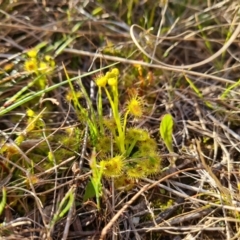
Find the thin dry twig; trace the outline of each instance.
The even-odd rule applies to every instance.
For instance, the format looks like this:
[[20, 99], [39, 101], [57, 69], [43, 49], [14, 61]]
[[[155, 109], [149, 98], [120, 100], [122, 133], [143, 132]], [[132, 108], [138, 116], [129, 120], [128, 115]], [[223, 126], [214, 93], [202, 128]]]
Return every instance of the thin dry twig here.
[[115, 215], [103, 229], [100, 236], [99, 240], [104, 240], [106, 235], [109, 230], [117, 220], [120, 216], [140, 195], [148, 189], [149, 185], [145, 185], [145, 186], [141, 188], [139, 192], [138, 192], [126, 203], [125, 204]]

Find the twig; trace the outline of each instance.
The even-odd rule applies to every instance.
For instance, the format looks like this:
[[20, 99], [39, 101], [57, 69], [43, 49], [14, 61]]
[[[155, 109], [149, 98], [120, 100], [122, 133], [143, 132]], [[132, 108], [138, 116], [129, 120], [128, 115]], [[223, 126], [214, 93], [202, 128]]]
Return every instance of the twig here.
[[[75, 201], [74, 201], [68, 213], [66, 222], [63, 234], [62, 240], [67, 240], [69, 232], [69, 230], [71, 222], [72, 217], [74, 213], [75, 205]], [[76, 194], [76, 188], [74, 188], [73, 196], [75, 200]]]
[[62, 52], [68, 53], [93, 57], [101, 58], [113, 61], [118, 63], [121, 62], [130, 64], [135, 65], [139, 65], [153, 68], [160, 69], [182, 73], [186, 73], [185, 74], [197, 76], [208, 79], [208, 78], [219, 81], [220, 82], [233, 84], [237, 82], [224, 78], [218, 77], [213, 75], [202, 73], [197, 72], [184, 69], [181, 69], [170, 65], [168, 66], [156, 64], [151, 64], [146, 62], [128, 59], [114, 56], [107, 55], [99, 53], [92, 53], [88, 51], [79, 50], [75, 49], [65, 48]]
[[100, 236], [99, 240], [104, 240], [108, 230], [110, 229], [120, 216], [138, 197], [145, 191], [147, 190], [149, 186], [152, 186], [148, 184], [146, 185], [129, 200], [117, 213], [111, 220], [103, 229]]
[[141, 29], [141, 30], [145, 32], [145, 29], [135, 24], [132, 25], [130, 29], [130, 34], [134, 43], [143, 54], [153, 60], [157, 63], [163, 66], [164, 66], [176, 69], [183, 69], [181, 70], [187, 69], [199, 67], [213, 61], [214, 60], [227, 50], [230, 45], [235, 41], [238, 36], [240, 32], [240, 22], [239, 22], [237, 27], [230, 38], [229, 39], [222, 47], [222, 48], [218, 50], [215, 54], [211, 55], [209, 58], [205, 59], [204, 60], [194, 64], [179, 66], [170, 65], [160, 61], [146, 52], [140, 45], [136, 39], [134, 32], [134, 28], [136, 27]]

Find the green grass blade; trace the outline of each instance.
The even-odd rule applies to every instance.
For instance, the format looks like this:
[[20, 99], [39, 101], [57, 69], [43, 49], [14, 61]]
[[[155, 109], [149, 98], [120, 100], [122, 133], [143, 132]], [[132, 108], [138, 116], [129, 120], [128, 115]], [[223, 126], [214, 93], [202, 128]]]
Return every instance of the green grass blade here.
[[209, 102], [204, 100], [204, 98], [201, 92], [189, 78], [185, 75], [184, 76], [189, 85], [192, 89], [197, 95], [199, 98], [203, 100], [207, 107], [208, 106], [209, 108], [213, 108], [212, 104]]
[[240, 84], [240, 78], [237, 82], [231, 85], [225, 89], [225, 90], [221, 95], [221, 99], [222, 99], [226, 98], [230, 91], [235, 88], [239, 86]]

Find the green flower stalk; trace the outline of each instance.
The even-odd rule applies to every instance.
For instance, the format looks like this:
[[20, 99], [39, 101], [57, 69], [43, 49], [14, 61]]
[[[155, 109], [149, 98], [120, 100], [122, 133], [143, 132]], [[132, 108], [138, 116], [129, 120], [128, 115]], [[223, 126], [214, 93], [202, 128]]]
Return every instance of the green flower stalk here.
[[119, 73], [117, 69], [115, 67], [113, 70], [106, 75], [108, 79], [108, 84], [111, 88], [113, 99], [112, 98], [107, 89], [106, 87], [105, 90], [107, 94], [108, 95], [112, 110], [113, 110], [113, 116], [116, 122], [118, 134], [118, 138], [116, 140], [119, 147], [122, 154], [125, 154], [124, 133], [121, 122], [121, 120], [119, 112], [119, 103], [118, 84], [118, 77]]
[[98, 112], [100, 127], [100, 132], [102, 136], [104, 133], [103, 120], [103, 116], [102, 99], [102, 87], [105, 87], [107, 83], [107, 80], [106, 76], [99, 76], [96, 80], [96, 84], [98, 87], [98, 103], [97, 108], [98, 106]]
[[[110, 71], [106, 73], [106, 75], [96, 79], [96, 83], [99, 88], [98, 109], [100, 123], [100, 127], [103, 133], [103, 129], [102, 122], [103, 124], [102, 111], [102, 100], [100, 99], [102, 95], [101, 88], [104, 88], [110, 104], [116, 124], [117, 128], [117, 132], [118, 134], [117, 136], [113, 133], [115, 136], [117, 144], [121, 153], [123, 154], [125, 153], [124, 134], [124, 130], [121, 123], [121, 120], [119, 112], [119, 103], [118, 84], [118, 80], [119, 72], [117, 68], [115, 68]], [[107, 85], [110, 86], [110, 91], [108, 90]]]

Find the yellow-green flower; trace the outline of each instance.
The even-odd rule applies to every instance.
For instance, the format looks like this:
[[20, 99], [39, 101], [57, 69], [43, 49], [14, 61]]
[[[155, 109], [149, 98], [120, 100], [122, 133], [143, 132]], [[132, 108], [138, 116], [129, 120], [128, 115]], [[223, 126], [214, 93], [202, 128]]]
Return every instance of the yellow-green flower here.
[[119, 75], [119, 70], [117, 68], [113, 68], [112, 70], [107, 72], [106, 75], [106, 76], [108, 79], [111, 78], [117, 78]]
[[119, 69], [117, 68], [113, 68], [111, 71], [111, 73], [115, 75], [115, 77], [118, 77], [119, 75]]
[[98, 77], [97, 77], [95, 81], [97, 86], [100, 87], [105, 87], [107, 83], [107, 79], [106, 76], [100, 76]]
[[44, 73], [43, 74], [47, 72], [49, 69], [49, 67], [47, 63], [42, 61], [39, 63], [39, 69], [38, 69], [40, 73]]
[[109, 78], [108, 81], [108, 85], [114, 87], [116, 87], [118, 83], [117, 77], [111, 77], [113, 78]]
[[36, 58], [38, 53], [38, 52], [39, 51], [34, 48], [30, 49], [27, 53], [28, 57], [32, 58]]
[[24, 67], [25, 71], [30, 72], [36, 72], [38, 69], [38, 62], [36, 58], [29, 58], [31, 59], [27, 59], [24, 64]]
[[45, 58], [46, 61], [52, 69], [53, 67], [54, 69], [55, 65], [56, 65], [54, 60], [52, 56], [48, 55], [46, 55]]

